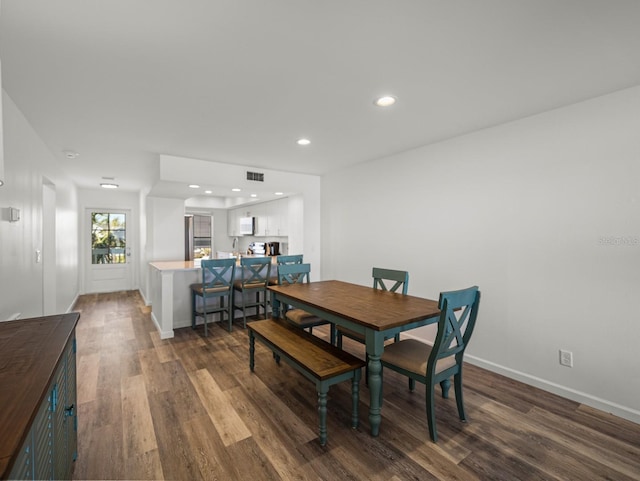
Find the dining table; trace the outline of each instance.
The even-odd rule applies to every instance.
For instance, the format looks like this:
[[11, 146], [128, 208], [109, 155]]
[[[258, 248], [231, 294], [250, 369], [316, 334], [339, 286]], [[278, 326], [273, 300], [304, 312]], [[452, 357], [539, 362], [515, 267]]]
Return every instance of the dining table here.
[[364, 335], [368, 362], [368, 385], [370, 393], [369, 419], [372, 436], [378, 436], [381, 422], [382, 390], [381, 364], [380, 360], [384, 350], [385, 340], [393, 337], [398, 333], [437, 322], [440, 312], [437, 301], [337, 280], [325, 280], [304, 283], [270, 286], [273, 317], [280, 317], [280, 304], [289, 305], [309, 312], [336, 325], [343, 326]]

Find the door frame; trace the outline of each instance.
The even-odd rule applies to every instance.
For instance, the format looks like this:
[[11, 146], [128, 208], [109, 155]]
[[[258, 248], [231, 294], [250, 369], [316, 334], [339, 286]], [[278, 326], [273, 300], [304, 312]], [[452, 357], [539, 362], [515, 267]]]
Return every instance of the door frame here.
[[[129, 290], [134, 289], [135, 270], [136, 262], [136, 247], [135, 223], [133, 217], [134, 214], [132, 208], [104, 207], [85, 207], [82, 219], [81, 249], [82, 260], [81, 264], [82, 268], [82, 291], [84, 294], [102, 292], [108, 292], [111, 290], [97, 290], [93, 289], [94, 283], [91, 273], [93, 266], [91, 259], [91, 215], [93, 212], [116, 213], [124, 213], [126, 216], [126, 264], [118, 264], [104, 265], [103, 267], [108, 269], [110, 266], [119, 267], [125, 266], [126, 274], [125, 279], [125, 283], [120, 290]], [[89, 293], [89, 287], [93, 287]]]

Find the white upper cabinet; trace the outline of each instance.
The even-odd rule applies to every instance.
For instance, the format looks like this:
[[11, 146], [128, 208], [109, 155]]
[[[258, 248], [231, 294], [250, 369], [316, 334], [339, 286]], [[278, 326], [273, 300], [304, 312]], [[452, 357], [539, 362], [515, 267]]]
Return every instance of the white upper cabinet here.
[[[248, 211], [248, 215], [255, 217], [255, 230], [254, 235], [258, 237], [277, 237], [288, 236], [289, 214], [288, 198], [252, 205]], [[234, 236], [238, 235], [239, 229], [238, 230], [239, 217], [247, 215], [247, 208], [241, 208], [228, 211], [228, 228], [229, 236]]]

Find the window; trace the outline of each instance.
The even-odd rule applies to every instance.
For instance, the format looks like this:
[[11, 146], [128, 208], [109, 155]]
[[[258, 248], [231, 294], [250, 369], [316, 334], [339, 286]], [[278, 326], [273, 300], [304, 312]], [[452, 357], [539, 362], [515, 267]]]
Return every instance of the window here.
[[107, 213], [91, 212], [92, 264], [122, 264], [126, 263], [126, 257], [125, 253], [126, 245], [126, 214], [122, 213]]

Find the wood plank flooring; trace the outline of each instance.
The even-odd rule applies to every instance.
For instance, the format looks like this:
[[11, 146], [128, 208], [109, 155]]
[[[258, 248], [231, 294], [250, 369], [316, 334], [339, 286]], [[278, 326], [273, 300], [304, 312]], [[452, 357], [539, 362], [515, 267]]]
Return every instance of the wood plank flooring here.
[[[78, 360], [78, 456], [73, 473], [76, 480], [249, 480], [617, 480], [640, 480], [640, 426], [470, 365], [465, 366], [465, 401], [469, 423], [463, 424], [458, 420], [453, 389], [449, 400], [437, 398], [438, 445], [430, 442], [426, 425], [424, 389], [420, 387], [413, 393], [408, 392], [406, 378], [385, 370], [383, 418], [379, 438], [369, 436], [368, 389], [361, 383], [360, 428], [350, 429], [350, 382], [333, 386], [329, 392], [328, 443], [323, 449], [318, 443], [315, 387], [286, 364], [276, 365], [269, 350], [257, 342], [255, 373], [248, 371], [248, 333], [237, 323], [232, 332], [213, 324], [206, 339], [201, 328], [177, 330], [174, 339], [161, 340], [137, 291], [81, 296], [74, 308], [82, 313], [77, 330]], [[364, 347], [345, 338], [344, 348], [360, 356]], [[328, 329], [314, 328], [316, 334], [328, 336]]]

